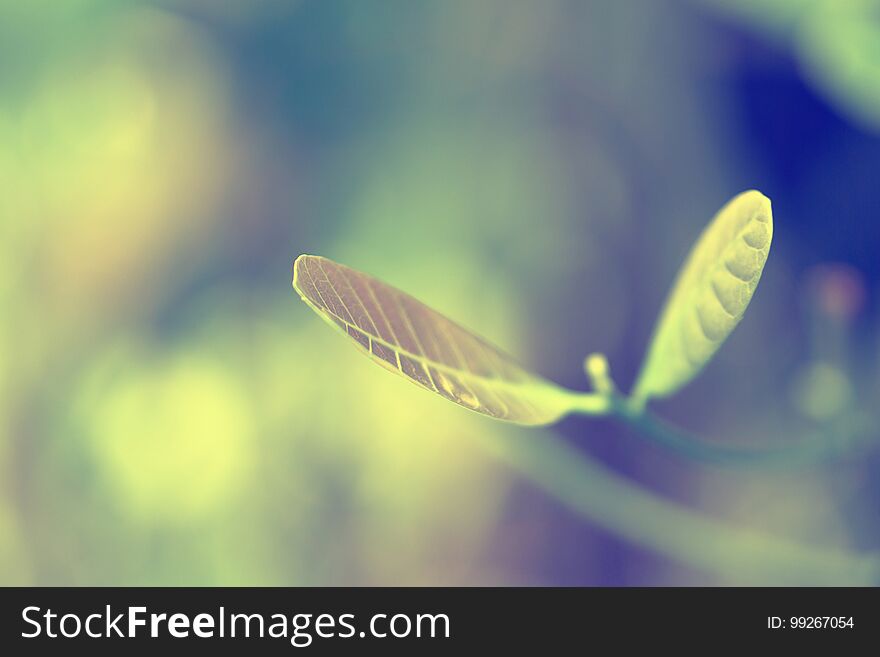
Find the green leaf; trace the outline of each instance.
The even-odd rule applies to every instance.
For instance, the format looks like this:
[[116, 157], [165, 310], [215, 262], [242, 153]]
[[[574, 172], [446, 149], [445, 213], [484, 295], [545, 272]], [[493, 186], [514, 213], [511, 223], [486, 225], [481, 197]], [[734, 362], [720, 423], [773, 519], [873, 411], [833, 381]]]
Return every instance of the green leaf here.
[[635, 386], [633, 397], [641, 403], [652, 397], [663, 397], [673, 394], [690, 381], [701, 371], [742, 318], [758, 284], [769, 253], [773, 231], [770, 199], [752, 189], [736, 196], [721, 209], [693, 247], [671, 292], [654, 333], [647, 357]]
[[551, 424], [578, 406], [580, 410], [590, 398], [564, 389], [524, 369], [512, 357], [405, 293], [367, 275], [319, 256], [301, 255], [295, 260], [293, 285], [303, 300], [324, 319], [347, 335], [357, 346], [377, 363], [418, 385], [466, 408], [495, 418], [525, 425]]

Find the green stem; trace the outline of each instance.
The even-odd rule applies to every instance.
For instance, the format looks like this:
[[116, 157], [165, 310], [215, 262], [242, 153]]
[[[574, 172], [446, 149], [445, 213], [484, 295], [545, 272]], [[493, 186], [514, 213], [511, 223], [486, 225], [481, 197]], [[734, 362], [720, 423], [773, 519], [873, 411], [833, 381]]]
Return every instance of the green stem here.
[[[545, 440], [535, 440], [533, 433], [512, 431], [501, 440], [489, 440], [489, 447], [495, 455], [584, 518], [622, 538], [686, 564], [715, 572], [726, 583], [773, 585], [855, 585], [874, 586], [880, 583], [880, 552], [859, 553], [805, 545], [749, 529], [731, 526], [667, 501], [613, 473], [598, 462], [551, 435]], [[618, 393], [604, 356], [594, 355], [586, 360], [586, 370], [596, 392], [572, 396], [573, 412], [586, 415], [616, 417], [631, 426], [641, 436], [693, 458], [724, 464], [792, 464], [820, 458], [853, 445], [854, 440], [830, 440], [823, 435], [790, 447], [767, 449], [715, 446], [665, 423], [645, 409], [644, 404]], [[872, 430], [869, 422], [861, 418], [852, 425], [854, 436]]]
[[621, 395], [611, 377], [607, 361], [602, 354], [593, 354], [585, 360], [585, 370], [596, 392], [582, 394], [574, 400], [574, 413], [594, 416], [609, 416], [620, 420], [634, 429], [635, 435], [695, 460], [721, 465], [785, 467], [800, 466], [823, 461], [850, 451], [855, 447], [869, 442], [866, 438], [872, 430], [872, 423], [867, 418], [856, 415], [848, 418], [845, 425], [829, 427], [824, 431], [780, 446], [769, 447], [755, 446], [731, 446], [709, 442], [670, 424], [649, 411], [641, 400]]
[[625, 398], [612, 402], [612, 414], [623, 421], [635, 430], [635, 434], [693, 459], [720, 465], [734, 465], [784, 467], [801, 466], [819, 462], [850, 452], [852, 448], [867, 442], [863, 437], [870, 429], [870, 424], [861, 417], [851, 418], [845, 426], [840, 426], [834, 434], [822, 432], [783, 445], [770, 447], [752, 446], [734, 446], [711, 443], [670, 424], [645, 409], [635, 411]]
[[837, 549], [811, 547], [753, 530], [734, 527], [659, 498], [651, 492], [636, 486], [552, 435], [547, 435], [545, 440], [536, 440], [533, 432], [514, 430], [497, 439], [486, 439], [489, 449], [496, 456], [584, 518], [625, 539], [686, 564], [716, 572], [725, 583], [773, 585], [876, 585], [880, 582], [880, 555], [873, 553], [860, 554]]

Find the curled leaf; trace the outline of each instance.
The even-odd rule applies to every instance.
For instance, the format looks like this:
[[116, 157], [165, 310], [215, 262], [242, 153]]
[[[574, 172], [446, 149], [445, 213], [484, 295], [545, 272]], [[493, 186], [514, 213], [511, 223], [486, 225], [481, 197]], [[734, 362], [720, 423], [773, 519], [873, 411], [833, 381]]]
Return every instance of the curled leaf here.
[[697, 375], [740, 321], [756, 289], [769, 253], [773, 230], [770, 200], [758, 191], [752, 190], [737, 195], [720, 210], [695, 244], [678, 276], [656, 328], [645, 362], [636, 384], [633, 397], [640, 401], [673, 394]]
[[499, 419], [526, 425], [550, 424], [571, 411], [576, 399], [582, 398], [524, 369], [510, 356], [407, 294], [372, 277], [319, 256], [301, 255], [295, 260], [293, 285], [302, 299], [318, 314], [349, 337], [357, 346], [377, 363], [420, 386], [471, 410]]

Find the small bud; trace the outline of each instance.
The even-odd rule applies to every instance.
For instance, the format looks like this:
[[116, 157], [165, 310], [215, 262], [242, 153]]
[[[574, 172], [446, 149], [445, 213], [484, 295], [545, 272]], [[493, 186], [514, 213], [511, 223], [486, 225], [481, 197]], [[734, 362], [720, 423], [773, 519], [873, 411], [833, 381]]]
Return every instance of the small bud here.
[[600, 353], [592, 353], [585, 360], [585, 371], [593, 386], [596, 392], [605, 395], [612, 395], [615, 391], [615, 387], [610, 375], [610, 369], [608, 361], [605, 355]]

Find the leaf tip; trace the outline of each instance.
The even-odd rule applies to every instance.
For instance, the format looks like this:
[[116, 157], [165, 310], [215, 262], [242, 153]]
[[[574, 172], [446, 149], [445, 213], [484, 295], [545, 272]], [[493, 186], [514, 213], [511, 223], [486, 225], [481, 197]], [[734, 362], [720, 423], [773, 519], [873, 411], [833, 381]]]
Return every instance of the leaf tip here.
[[298, 284], [299, 278], [305, 262], [307, 258], [314, 257], [308, 254], [300, 254], [294, 261], [292, 265], [292, 285], [295, 290], [300, 291], [300, 288]]
[[750, 189], [741, 193], [736, 200], [745, 206], [747, 204], [751, 206], [754, 219], [760, 222], [772, 225], [772, 204], [770, 198], [758, 190], [754, 189]]

